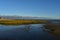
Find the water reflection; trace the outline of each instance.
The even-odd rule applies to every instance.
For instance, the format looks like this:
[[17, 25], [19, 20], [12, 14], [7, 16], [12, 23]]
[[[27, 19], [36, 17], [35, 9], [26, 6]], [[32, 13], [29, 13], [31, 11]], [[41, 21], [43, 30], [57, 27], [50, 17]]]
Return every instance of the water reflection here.
[[31, 25], [26, 25], [25, 24], [24, 31], [29, 32]]
[[44, 26], [41, 24], [31, 24], [29, 25], [24, 25], [12, 26], [13, 25], [9, 26], [6, 26], [0, 25], [0, 37], [1, 39], [5, 39], [8, 40], [6, 39], [17, 40], [52, 40], [56, 37], [55, 36], [47, 32], [46, 32], [42, 30], [44, 29], [40, 28]]

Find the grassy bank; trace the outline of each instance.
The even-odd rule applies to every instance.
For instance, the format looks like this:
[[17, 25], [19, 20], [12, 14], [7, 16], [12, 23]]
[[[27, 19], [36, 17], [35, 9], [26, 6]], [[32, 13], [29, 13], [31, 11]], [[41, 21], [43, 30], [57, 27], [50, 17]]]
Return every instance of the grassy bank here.
[[7, 25], [17, 25], [28, 24], [44, 24], [48, 22], [47, 20], [0, 20], [0, 24]]
[[53, 34], [57, 36], [60, 36], [60, 25], [56, 25], [48, 23], [49, 24], [44, 25], [44, 28], [48, 29], [52, 31], [52, 35]]

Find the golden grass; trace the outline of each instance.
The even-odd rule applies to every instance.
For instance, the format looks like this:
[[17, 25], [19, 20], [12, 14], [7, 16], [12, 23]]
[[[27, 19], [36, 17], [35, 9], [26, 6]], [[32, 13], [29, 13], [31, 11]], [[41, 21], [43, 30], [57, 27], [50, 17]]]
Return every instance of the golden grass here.
[[46, 23], [47, 23], [47, 20], [0, 20], [0, 24], [11, 25], [15, 25], [26, 24], [38, 24], [41, 23], [39, 24]]

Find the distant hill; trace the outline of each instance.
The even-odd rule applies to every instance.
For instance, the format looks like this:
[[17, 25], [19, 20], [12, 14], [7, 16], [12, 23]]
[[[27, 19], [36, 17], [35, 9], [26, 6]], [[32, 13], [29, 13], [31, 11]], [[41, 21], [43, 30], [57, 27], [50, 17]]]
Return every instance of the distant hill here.
[[51, 18], [45, 17], [35, 17], [23, 16], [0, 16], [1, 18], [8, 19], [24, 19], [33, 20], [31, 19], [36, 20], [51, 20]]

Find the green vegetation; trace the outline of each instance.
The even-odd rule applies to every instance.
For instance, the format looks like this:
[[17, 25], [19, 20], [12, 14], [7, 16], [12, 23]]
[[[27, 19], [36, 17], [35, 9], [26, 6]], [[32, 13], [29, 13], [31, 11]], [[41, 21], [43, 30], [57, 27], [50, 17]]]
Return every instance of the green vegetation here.
[[17, 25], [28, 24], [44, 24], [48, 22], [47, 20], [0, 20], [0, 24], [7, 25]]

